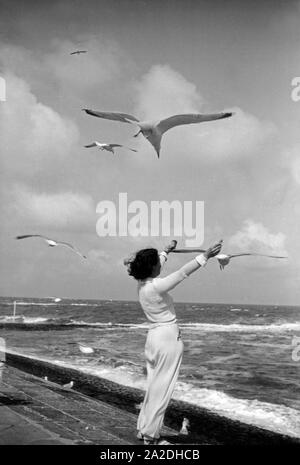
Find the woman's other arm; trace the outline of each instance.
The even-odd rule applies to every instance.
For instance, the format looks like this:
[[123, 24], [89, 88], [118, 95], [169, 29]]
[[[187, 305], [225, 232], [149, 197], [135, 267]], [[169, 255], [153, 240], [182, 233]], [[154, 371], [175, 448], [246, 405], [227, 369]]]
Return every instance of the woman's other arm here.
[[170, 244], [165, 247], [163, 251], [159, 254], [161, 269], [161, 271], [163, 267], [167, 260], [167, 255], [175, 249], [177, 245], [177, 241], [176, 240], [172, 240]]

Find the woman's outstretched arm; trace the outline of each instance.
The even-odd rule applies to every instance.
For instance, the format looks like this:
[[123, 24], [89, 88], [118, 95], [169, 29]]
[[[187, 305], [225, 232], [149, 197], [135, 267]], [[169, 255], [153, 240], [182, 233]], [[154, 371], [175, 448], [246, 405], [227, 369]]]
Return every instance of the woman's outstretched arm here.
[[222, 240], [210, 248], [205, 251], [204, 253], [199, 255], [192, 260], [187, 263], [178, 270], [163, 278], [156, 278], [153, 283], [157, 292], [162, 293], [170, 291], [174, 288], [187, 277], [201, 267], [205, 265], [208, 259], [216, 255], [220, 252], [222, 245]]

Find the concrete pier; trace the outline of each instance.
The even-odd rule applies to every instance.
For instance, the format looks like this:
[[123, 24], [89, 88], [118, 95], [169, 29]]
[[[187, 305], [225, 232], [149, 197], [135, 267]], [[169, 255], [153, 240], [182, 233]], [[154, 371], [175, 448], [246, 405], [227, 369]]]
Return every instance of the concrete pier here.
[[[49, 444], [141, 444], [136, 438], [137, 405], [143, 398], [143, 391], [125, 386], [96, 376], [84, 373], [76, 369], [62, 366], [42, 360], [13, 353], [6, 353], [6, 360], [2, 375], [0, 399], [0, 430], [1, 444]], [[207, 409], [197, 408], [188, 403], [172, 400], [165, 417], [164, 437], [173, 444], [226, 445], [285, 445], [300, 444], [300, 440], [262, 429], [215, 414]], [[184, 416], [190, 420], [191, 434], [184, 436], [178, 434]], [[74, 389], [63, 388], [62, 385], [71, 381], [74, 381]]]

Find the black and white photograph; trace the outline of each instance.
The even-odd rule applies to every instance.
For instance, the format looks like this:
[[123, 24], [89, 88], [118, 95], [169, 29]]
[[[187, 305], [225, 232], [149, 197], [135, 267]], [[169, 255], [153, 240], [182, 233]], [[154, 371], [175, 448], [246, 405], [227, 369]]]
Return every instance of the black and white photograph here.
[[225, 446], [300, 446], [300, 33], [300, 0], [0, 0], [0, 446], [43, 446], [55, 452], [58, 446], [71, 446], [69, 460], [80, 450], [93, 450], [98, 460], [129, 462], [151, 459], [196, 461]]

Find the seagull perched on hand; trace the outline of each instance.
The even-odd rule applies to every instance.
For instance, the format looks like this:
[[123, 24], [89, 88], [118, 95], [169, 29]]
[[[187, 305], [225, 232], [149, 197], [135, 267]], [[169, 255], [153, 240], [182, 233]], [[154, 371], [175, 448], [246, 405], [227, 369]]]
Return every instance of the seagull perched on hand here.
[[153, 146], [159, 159], [161, 141], [163, 134], [170, 129], [180, 125], [192, 124], [217, 120], [227, 118], [232, 116], [233, 112], [227, 112], [212, 114], [185, 114], [175, 115], [165, 119], [153, 121], [140, 121], [135, 117], [126, 113], [110, 112], [103, 112], [86, 109], [82, 109], [88, 114], [97, 117], [120, 122], [135, 124], [140, 128], [139, 132], [133, 137], [137, 137], [141, 133]]
[[228, 265], [232, 257], [233, 258], [243, 256], [259, 256], [271, 258], [285, 259], [289, 257], [281, 256], [276, 256], [264, 254], [256, 253], [243, 253], [239, 254], [220, 254], [216, 255], [216, 257], [219, 263], [220, 267], [222, 271], [226, 265]]
[[64, 246], [70, 249], [81, 257], [85, 259], [87, 258], [87, 257], [77, 250], [72, 244], [65, 242], [60, 241], [56, 241], [45, 236], [36, 234], [32, 234], [34, 235], [21, 235], [16, 237], [17, 240], [35, 237], [41, 238], [48, 243], [49, 247], [62, 246]]
[[92, 143], [83, 147], [87, 148], [98, 147], [101, 151], [106, 150], [114, 154], [114, 150], [116, 147], [125, 148], [134, 152], [137, 152], [137, 150], [118, 144], [99, 143], [98, 141], [95, 141]]
[[75, 55], [75, 54], [79, 55], [80, 54], [87, 53], [87, 50], [77, 50], [75, 51], [70, 53], [70, 55]]

